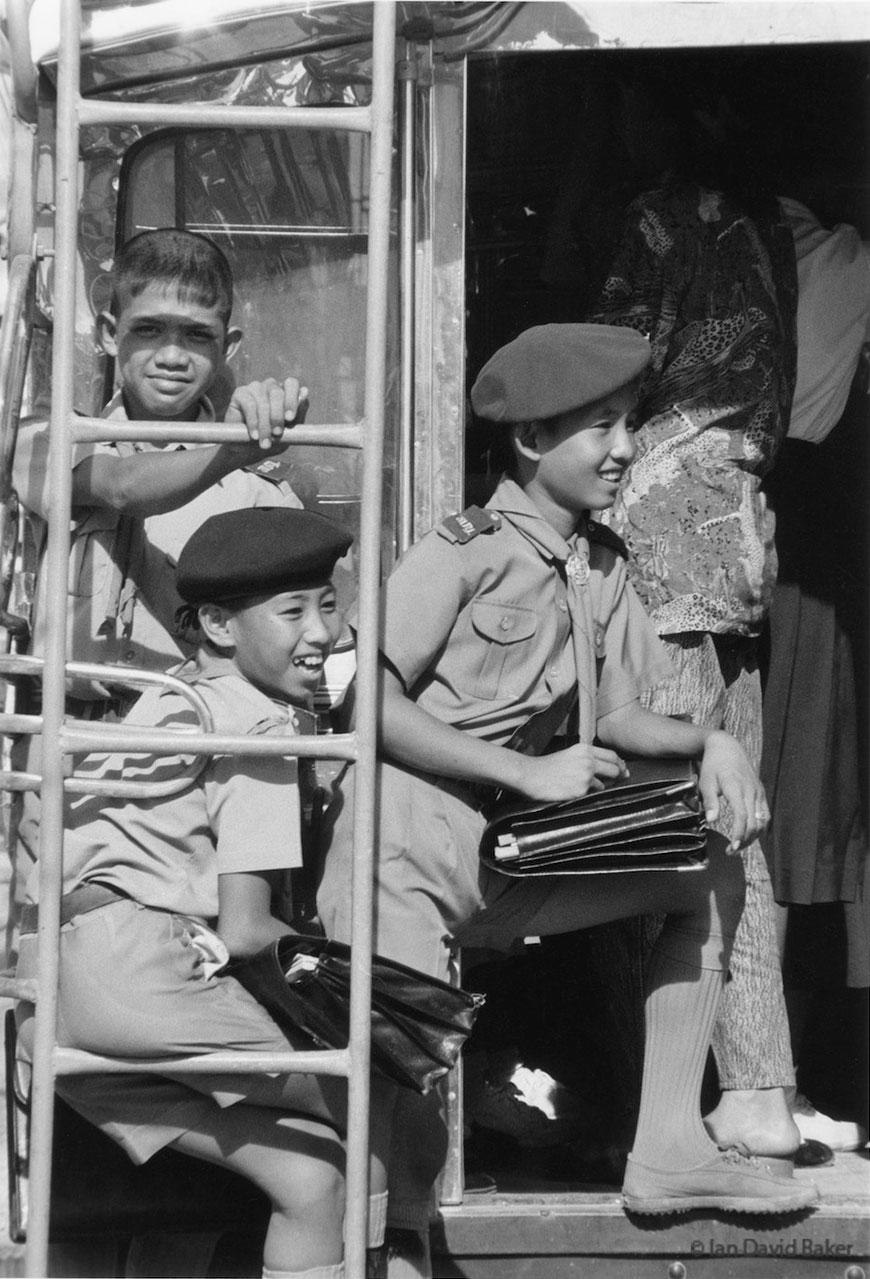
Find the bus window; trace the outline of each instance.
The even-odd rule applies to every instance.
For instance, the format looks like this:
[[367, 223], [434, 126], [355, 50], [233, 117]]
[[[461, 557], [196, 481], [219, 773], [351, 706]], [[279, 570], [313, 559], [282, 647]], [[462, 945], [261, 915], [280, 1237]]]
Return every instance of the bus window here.
[[[207, 129], [162, 131], [145, 137], [130, 149], [120, 169], [118, 244], [141, 230], [173, 224], [208, 235], [227, 253], [236, 281], [235, 320], [245, 337], [230, 370], [233, 383], [273, 376], [298, 375], [310, 389], [309, 423], [351, 423], [363, 416], [367, 261], [369, 139], [364, 135], [330, 132]], [[320, 508], [357, 532], [361, 457], [349, 449], [307, 446], [293, 449], [280, 461], [287, 478], [306, 506]]]

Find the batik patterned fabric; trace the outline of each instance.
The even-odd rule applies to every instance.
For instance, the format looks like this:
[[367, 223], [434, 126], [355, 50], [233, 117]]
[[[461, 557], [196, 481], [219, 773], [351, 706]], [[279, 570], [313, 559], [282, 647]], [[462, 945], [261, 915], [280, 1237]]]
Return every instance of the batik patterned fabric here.
[[653, 355], [643, 379], [638, 453], [608, 521], [630, 546], [633, 582], [660, 635], [697, 631], [751, 635], [758, 634], [775, 582], [774, 519], [759, 488], [788, 426], [796, 363], [796, 272], [792, 235], [775, 204], [769, 217], [750, 217], [721, 193], [675, 179], [668, 179], [627, 206], [623, 232], [593, 320], [630, 326], [649, 336]]

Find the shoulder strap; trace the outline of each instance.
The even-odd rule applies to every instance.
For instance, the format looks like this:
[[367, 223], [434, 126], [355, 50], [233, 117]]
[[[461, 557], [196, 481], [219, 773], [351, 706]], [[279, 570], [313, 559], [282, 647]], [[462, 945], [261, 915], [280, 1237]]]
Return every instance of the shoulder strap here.
[[495, 531], [501, 527], [502, 520], [498, 512], [472, 505], [462, 512], [447, 517], [437, 528], [437, 532], [448, 541], [461, 544], [467, 543], [482, 533]]
[[270, 466], [269, 462], [259, 462], [252, 465], [240, 468], [245, 472], [253, 475], [260, 479], [267, 481], [277, 487], [290, 487], [289, 482], [283, 474], [274, 474], [268, 473], [279, 465], [278, 461], [273, 461]]

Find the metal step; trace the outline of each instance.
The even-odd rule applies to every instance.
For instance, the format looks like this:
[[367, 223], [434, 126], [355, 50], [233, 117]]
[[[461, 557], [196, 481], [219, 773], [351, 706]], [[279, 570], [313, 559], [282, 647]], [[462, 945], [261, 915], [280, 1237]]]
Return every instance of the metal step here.
[[432, 1233], [434, 1274], [440, 1279], [457, 1276], [479, 1279], [629, 1279], [748, 1279], [778, 1275], [785, 1279], [802, 1279], [806, 1276], [840, 1276], [844, 1279], [870, 1279], [870, 1162], [866, 1151], [838, 1154], [832, 1167], [795, 1171], [796, 1179], [816, 1182], [823, 1196], [819, 1207], [807, 1213], [758, 1217], [700, 1211], [677, 1216], [630, 1218], [624, 1213], [617, 1188], [506, 1189], [468, 1197], [460, 1207], [442, 1207]]

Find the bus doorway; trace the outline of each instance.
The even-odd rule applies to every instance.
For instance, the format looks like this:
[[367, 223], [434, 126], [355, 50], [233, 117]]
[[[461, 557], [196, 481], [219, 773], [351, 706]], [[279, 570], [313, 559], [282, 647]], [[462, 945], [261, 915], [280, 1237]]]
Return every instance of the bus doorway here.
[[[621, 196], [634, 178], [619, 136], [618, 107], [621, 86], [636, 81], [659, 88], [703, 117], [711, 129], [735, 126], [745, 137], [745, 178], [759, 178], [772, 191], [807, 205], [826, 229], [845, 222], [870, 240], [870, 183], [868, 179], [867, 83], [870, 49], [864, 44], [740, 48], [511, 53], [470, 58], [467, 65], [465, 226], [466, 390], [493, 351], [532, 325], [582, 320], [590, 314], [604, 277]], [[523, 1064], [569, 1084], [587, 1108], [600, 1105], [600, 1074], [610, 1061], [600, 1042], [610, 1031], [605, 1020], [576, 1034], [586, 1011], [603, 1018], [601, 993], [579, 988], [561, 940], [548, 960], [546, 941], [509, 963], [509, 994], [501, 986], [503, 1007], [524, 1010], [525, 1025], [496, 1034], [492, 1051], [511, 1053], [524, 1042]], [[530, 1133], [498, 1117], [490, 1095], [481, 1125], [466, 1113], [466, 1173], [484, 1183], [486, 1174], [519, 1192], [597, 1190], [613, 1178], [602, 1143], [585, 1141], [582, 1124], [565, 1123], [565, 1142], [545, 1151]], [[820, 1107], [867, 1125], [867, 985], [847, 987], [842, 975], [814, 997], [801, 1051], [800, 1082]], [[821, 505], [849, 518], [852, 534], [843, 540], [842, 580], [852, 584], [854, 612], [850, 619], [862, 818], [867, 819], [867, 544], [866, 393], [856, 393], [847, 447], [836, 490]], [[505, 458], [500, 437], [472, 419], [466, 403], [463, 501], [483, 504], [495, 486]], [[813, 945], [832, 953], [842, 943], [835, 924], [820, 911]], [[468, 976], [486, 982], [490, 1009], [500, 993], [496, 964]], [[637, 990], [641, 975], [628, 964], [620, 969], [621, 995]], [[566, 1062], [572, 1034], [590, 1050], [586, 1063]], [[561, 981], [566, 1003], [549, 994]], [[626, 1017], [626, 1043], [637, 1029]], [[578, 1018], [577, 997], [589, 1000]], [[650, 145], [650, 174], [657, 159]]]

